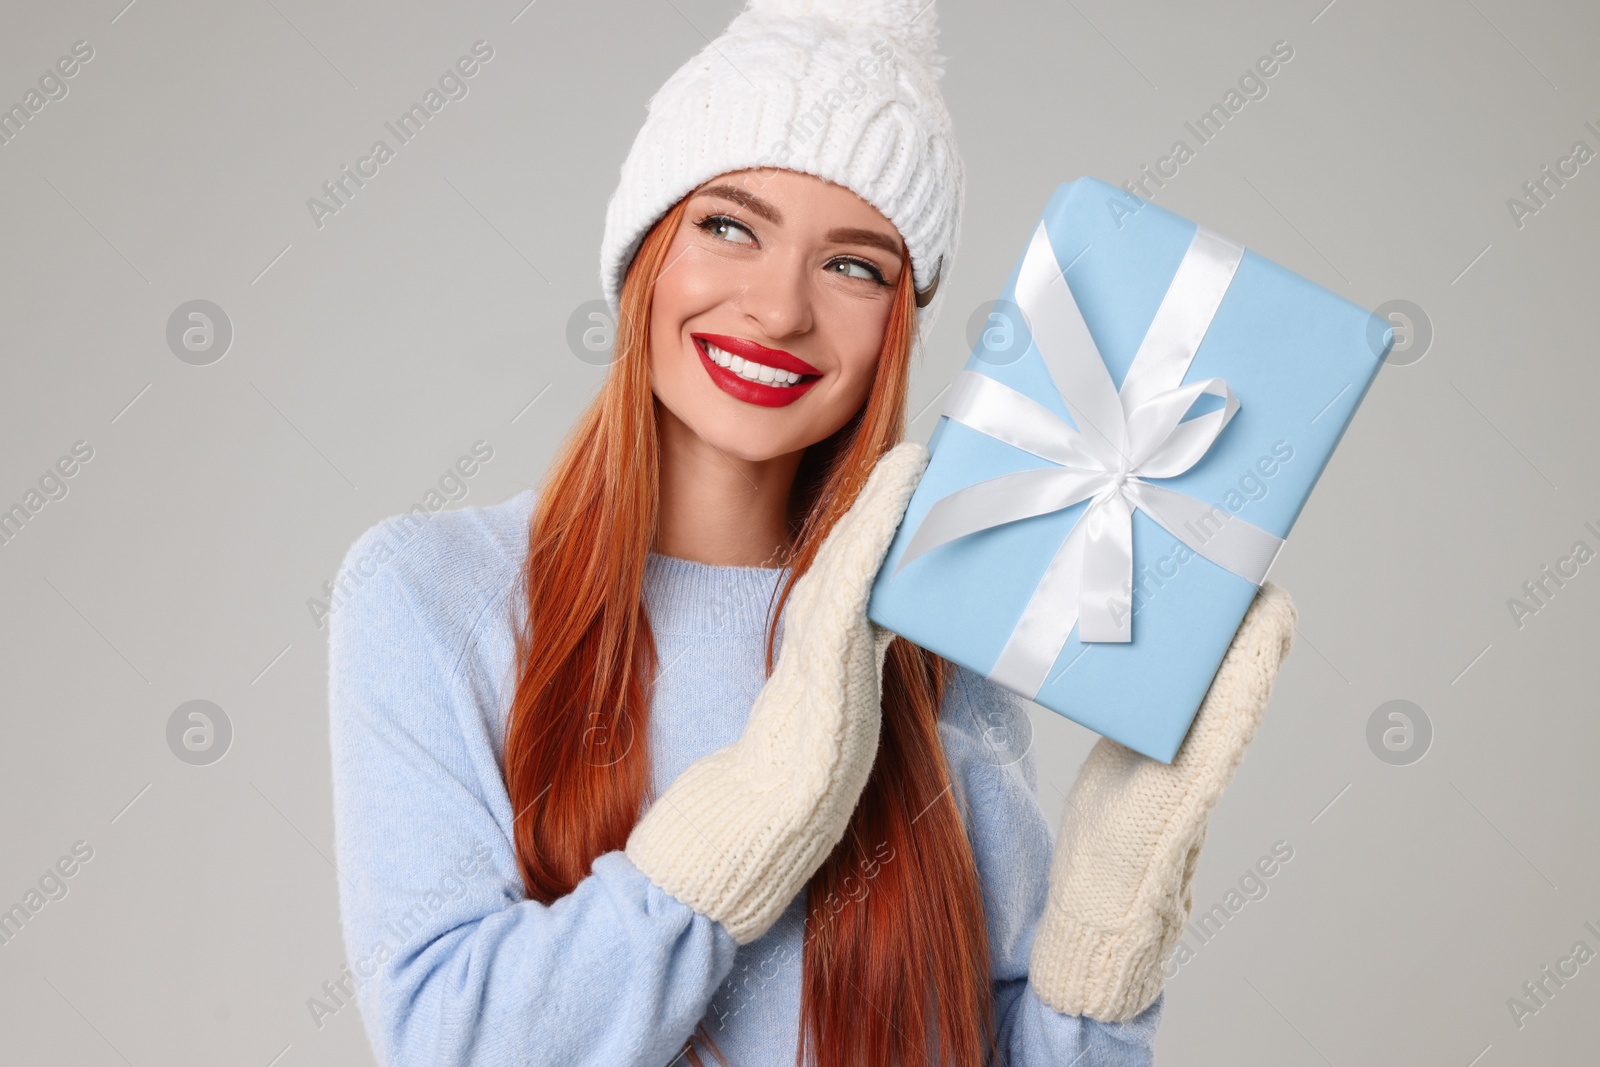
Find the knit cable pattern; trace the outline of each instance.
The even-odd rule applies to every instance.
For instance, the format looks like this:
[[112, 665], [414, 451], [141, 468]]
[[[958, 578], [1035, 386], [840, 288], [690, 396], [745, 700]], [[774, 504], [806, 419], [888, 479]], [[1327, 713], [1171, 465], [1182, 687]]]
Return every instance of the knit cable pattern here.
[[949, 114], [939, 88], [944, 59], [937, 51], [937, 13], [932, 0], [752, 0], [723, 33], [675, 71], [653, 96], [607, 206], [600, 258], [602, 294], [615, 314], [625, 274], [645, 234], [675, 202], [714, 177], [747, 169], [778, 168], [809, 174], [852, 190], [892, 222], [907, 244], [916, 290], [933, 292], [916, 316], [923, 331], [930, 329], [941, 301], [936, 281], [948, 278], [957, 244], [964, 198], [964, 173]]

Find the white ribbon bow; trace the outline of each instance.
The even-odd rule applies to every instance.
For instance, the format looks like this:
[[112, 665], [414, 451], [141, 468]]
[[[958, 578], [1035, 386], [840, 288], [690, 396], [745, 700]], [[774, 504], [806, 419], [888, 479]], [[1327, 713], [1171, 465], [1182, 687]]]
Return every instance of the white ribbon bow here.
[[[973, 370], [959, 373], [943, 415], [1057, 465], [979, 481], [938, 500], [920, 522], [895, 570], [935, 547], [974, 532], [1091, 501], [1055, 553], [988, 678], [1030, 698], [1037, 695], [1076, 624], [1082, 643], [1131, 641], [1132, 513], [1137, 507], [1194, 551], [1259, 587], [1284, 541], [1223, 509], [1149, 482], [1182, 474], [1202, 458], [1241, 406], [1222, 377], [1181, 384], [1243, 257], [1244, 246], [1199, 226], [1118, 391], [1094, 343], [1041, 222], [1024, 257], [1014, 292], [1038, 350], [1078, 429], [1027, 396]], [[1224, 398], [1224, 407], [1184, 422], [1183, 417], [1202, 394]]]

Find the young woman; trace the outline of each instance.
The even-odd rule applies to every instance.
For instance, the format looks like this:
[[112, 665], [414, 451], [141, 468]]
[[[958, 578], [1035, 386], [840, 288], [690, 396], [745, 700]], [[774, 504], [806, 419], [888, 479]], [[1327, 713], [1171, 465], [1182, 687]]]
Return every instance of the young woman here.
[[657, 94], [608, 211], [601, 282], [617, 313], [616, 360], [537, 491], [439, 516], [419, 530], [402, 515], [369, 529], [345, 557], [330, 637], [330, 703], [342, 917], [351, 970], [338, 992], [357, 999], [376, 1053], [387, 1064], [818, 1064], [1148, 1064], [1162, 1009], [1162, 964], [1189, 915], [1190, 884], [1210, 813], [1255, 730], [1293, 631], [1293, 603], [1269, 582], [1250, 609], [1177, 759], [1164, 766], [1103, 739], [1082, 768], [1057, 838], [1040, 813], [1033, 756], [995, 743], [1026, 724], [1026, 702], [868, 622], [866, 596], [928, 454], [902, 440], [912, 351], [955, 243], [961, 172], [938, 89], [931, 10], [919, 3], [756, 3]]

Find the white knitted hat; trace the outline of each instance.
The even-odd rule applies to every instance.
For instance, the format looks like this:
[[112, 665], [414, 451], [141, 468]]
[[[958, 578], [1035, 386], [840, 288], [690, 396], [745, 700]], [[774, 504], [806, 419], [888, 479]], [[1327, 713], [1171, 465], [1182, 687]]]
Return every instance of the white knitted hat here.
[[895, 224], [909, 250], [922, 327], [932, 324], [939, 281], [948, 274], [957, 239], [963, 199], [963, 171], [938, 83], [943, 72], [933, 0], [751, 0], [725, 32], [674, 73], [650, 101], [647, 117], [621, 169], [620, 183], [608, 204], [601, 254], [601, 290], [615, 315], [626, 270], [646, 233], [678, 200], [716, 175], [749, 168], [778, 167], [808, 173], [852, 190]]

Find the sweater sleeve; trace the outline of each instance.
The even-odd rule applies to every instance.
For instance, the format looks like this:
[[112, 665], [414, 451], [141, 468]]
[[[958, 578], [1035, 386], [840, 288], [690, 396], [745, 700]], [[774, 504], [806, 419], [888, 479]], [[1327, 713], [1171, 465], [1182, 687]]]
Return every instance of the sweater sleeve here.
[[571, 893], [547, 906], [526, 898], [510, 837], [511, 813], [490, 726], [499, 716], [483, 705], [484, 679], [473, 677], [472, 638], [498, 596], [478, 588], [447, 549], [431, 555], [426, 544], [385, 556], [379, 546], [392, 542], [380, 523], [354, 544], [341, 569], [338, 589], [360, 583], [329, 618], [329, 703], [340, 905], [349, 974], [378, 1061], [396, 1067], [446, 1064], [499, 1067], [553, 1064], [659, 1067], [674, 1059], [732, 967], [737, 944], [727, 930], [655, 885], [619, 850], [603, 853]]
[[959, 665], [945, 700], [938, 727], [954, 781], [964, 794], [968, 832], [982, 883], [991, 957], [999, 1062], [1015, 1067], [1070, 1063], [1078, 1067], [1148, 1067], [1154, 1060], [1153, 1043], [1164, 1007], [1164, 992], [1138, 1016], [1119, 1024], [1057, 1012], [1040, 1000], [1028, 978], [1029, 951], [1048, 896], [1048, 879], [1055, 839], [1038, 801], [1036, 764], [1027, 701]]

